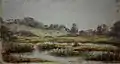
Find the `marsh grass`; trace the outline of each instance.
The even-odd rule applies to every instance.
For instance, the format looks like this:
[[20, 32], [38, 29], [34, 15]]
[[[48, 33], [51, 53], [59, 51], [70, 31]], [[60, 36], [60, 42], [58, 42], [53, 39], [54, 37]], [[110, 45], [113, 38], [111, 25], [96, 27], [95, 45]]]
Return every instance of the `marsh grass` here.
[[22, 44], [18, 43], [20, 44], [16, 43], [18, 44], [13, 43], [11, 44], [10, 44], [8, 49], [5, 51], [12, 53], [19, 53], [32, 52], [33, 50], [33, 45], [31, 44]]
[[87, 45], [83, 44], [82, 46], [74, 47], [75, 52], [76, 51], [80, 51], [78, 52], [83, 51], [111, 51], [111, 52], [119, 50], [119, 48], [114, 46], [102, 45], [94, 45], [90, 44], [92, 45]]
[[39, 50], [42, 51], [54, 49], [58, 48], [59, 47], [55, 44], [39, 44], [38, 47]]
[[99, 61], [110, 62], [115, 62], [119, 61], [120, 63], [120, 52], [102, 52], [98, 54], [94, 53], [96, 54], [88, 54], [90, 53], [86, 54], [86, 58], [84, 59], [89, 60]]
[[39, 63], [44, 62], [52, 62], [50, 61], [44, 60], [37, 58], [28, 58], [18, 57], [6, 54], [3, 54], [3, 59], [5, 62], [12, 63], [24, 63], [37, 62], [41, 62]]
[[70, 56], [79, 56], [80, 55], [79, 52], [72, 50], [74, 49], [68, 48], [64, 48], [66, 49], [54, 49], [50, 51], [50, 54], [56, 56], [61, 56], [65, 57]]
[[64, 36], [60, 37], [56, 37], [46, 36], [48, 37], [44, 36], [46, 37], [19, 37], [18, 40], [19, 42], [26, 43], [36, 43], [49, 42], [53, 42], [66, 43], [70, 43], [77, 42], [86, 43], [90, 42], [88, 43], [107, 43], [111, 42], [110, 39], [110, 37], [104, 36], [94, 36], [92, 37], [88, 36], [84, 36], [70, 37], [66, 37]]

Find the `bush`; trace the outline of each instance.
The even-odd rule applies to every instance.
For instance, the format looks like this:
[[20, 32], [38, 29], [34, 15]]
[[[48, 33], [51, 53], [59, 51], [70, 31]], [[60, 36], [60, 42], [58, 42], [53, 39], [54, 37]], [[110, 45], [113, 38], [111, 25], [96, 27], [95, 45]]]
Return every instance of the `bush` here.
[[49, 41], [53, 42], [64, 43], [71, 43], [76, 42], [72, 39], [68, 39], [62, 38], [54, 38]]
[[15, 53], [19, 53], [32, 52], [33, 50], [33, 45], [29, 44], [10, 44], [8, 50], [6, 50], [6, 52]]
[[43, 51], [47, 50], [56, 49], [57, 47], [57, 45], [53, 44], [39, 44], [38, 47], [38, 49]]
[[2, 54], [2, 59], [3, 57], [4, 62], [12, 63], [16, 63], [14, 64], [19, 63], [24, 63], [37, 62], [49, 62], [51, 61], [44, 60], [37, 58], [29, 58], [19, 57], [11, 55], [6, 54]]
[[65, 48], [67, 49], [54, 49], [51, 51], [50, 52], [51, 55], [60, 56], [78, 56], [79, 54], [79, 53], [70, 48]]
[[86, 60], [90, 60], [101, 61], [120, 61], [120, 52], [102, 52], [98, 54], [89, 54], [86, 58]]
[[113, 52], [114, 51], [118, 51], [119, 50], [118, 47], [104, 44], [99, 45], [97, 44], [84, 44], [82, 45], [81, 45], [77, 47], [74, 48], [75, 51], [90, 51], [88, 52], [93, 51], [109, 51]]

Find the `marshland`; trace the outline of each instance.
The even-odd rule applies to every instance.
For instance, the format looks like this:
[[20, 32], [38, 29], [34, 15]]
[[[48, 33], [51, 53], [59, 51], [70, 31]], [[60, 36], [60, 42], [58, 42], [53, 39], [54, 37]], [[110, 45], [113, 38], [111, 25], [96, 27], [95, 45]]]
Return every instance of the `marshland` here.
[[67, 28], [66, 26], [57, 24], [43, 25], [45, 24], [35, 21], [35, 19], [30, 17], [26, 17], [23, 19], [11, 19], [4, 21], [3, 21], [1, 17], [1, 29], [0, 27], [1, 35], [1, 39], [2, 51], [1, 49], [2, 58], [5, 63], [18, 63], [22, 64], [26, 63], [31, 64], [72, 64], [86, 64], [84, 63], [91, 64], [108, 64], [112, 63], [119, 64], [120, 60], [120, 47], [119, 49], [120, 43], [119, 44], [120, 41], [119, 39], [120, 35], [120, 21], [117, 21], [110, 27], [105, 24], [101, 24], [96, 27], [96, 29], [80, 30], [78, 28], [76, 23], [73, 23], [71, 28]]

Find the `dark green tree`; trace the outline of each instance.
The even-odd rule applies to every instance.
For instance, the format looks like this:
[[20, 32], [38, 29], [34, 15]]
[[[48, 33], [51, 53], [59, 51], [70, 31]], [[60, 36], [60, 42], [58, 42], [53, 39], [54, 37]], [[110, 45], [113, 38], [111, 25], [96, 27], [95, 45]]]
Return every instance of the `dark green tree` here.
[[25, 17], [23, 21], [21, 23], [28, 26], [36, 28], [44, 28], [44, 24], [35, 20], [34, 18], [29, 17]]
[[52, 24], [50, 24], [49, 29], [53, 30], [54, 29], [54, 25]]
[[73, 23], [71, 30], [71, 33], [74, 34], [78, 33], [78, 29], [76, 23]]
[[102, 35], [102, 26], [100, 25], [98, 25], [97, 30], [97, 35]]
[[110, 35], [119, 39], [120, 37], [120, 21], [117, 21], [117, 23], [116, 21], [111, 29]]
[[1, 25], [0, 30], [0, 34], [1, 32], [0, 37], [2, 41], [4, 41], [11, 42], [9, 41], [13, 41], [17, 38], [14, 36], [13, 37], [13, 33], [9, 30], [10, 29], [5, 26], [6, 25]]
[[16, 38], [13, 34], [12, 30], [11, 32], [10, 30], [7, 26], [6, 24], [2, 19], [1, 17], [0, 19], [0, 23], [1, 21], [0, 26], [0, 39], [5, 42], [14, 41]]
[[58, 24], [54, 24], [54, 29], [57, 30], [58, 30], [59, 26]]

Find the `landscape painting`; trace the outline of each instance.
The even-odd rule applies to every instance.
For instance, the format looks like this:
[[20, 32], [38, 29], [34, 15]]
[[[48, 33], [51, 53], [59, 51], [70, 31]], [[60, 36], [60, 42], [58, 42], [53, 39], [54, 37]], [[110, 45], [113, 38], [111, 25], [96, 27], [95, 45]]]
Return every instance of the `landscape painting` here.
[[120, 64], [120, 0], [0, 0], [0, 64]]

